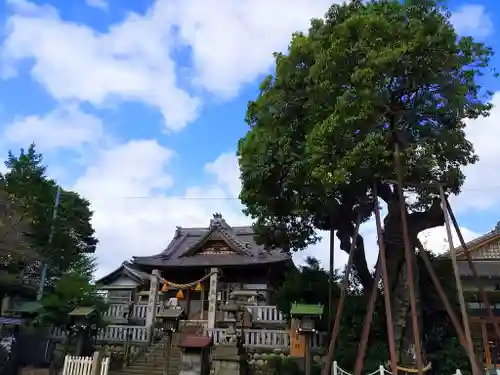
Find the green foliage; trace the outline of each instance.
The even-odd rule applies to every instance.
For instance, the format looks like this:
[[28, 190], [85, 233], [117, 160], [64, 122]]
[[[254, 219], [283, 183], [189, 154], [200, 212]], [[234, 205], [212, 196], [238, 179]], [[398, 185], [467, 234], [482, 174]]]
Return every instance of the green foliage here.
[[297, 363], [295, 359], [290, 357], [282, 357], [278, 355], [272, 355], [267, 357], [267, 361], [265, 375], [300, 375], [301, 372]]
[[[38, 251], [45, 262], [49, 263], [49, 282], [76, 267], [80, 269], [87, 260], [87, 255], [94, 252], [97, 243], [92, 226], [90, 222], [92, 215], [89, 202], [74, 192], [61, 189], [60, 202], [55, 222], [52, 218], [57, 187], [55, 182], [47, 177], [42, 155], [36, 152], [34, 143], [26, 151], [21, 149], [19, 156], [15, 156], [11, 151], [5, 164], [9, 171], [0, 176], [1, 182], [10, 196], [19, 201], [25, 214], [32, 223], [32, 230], [29, 240], [30, 246]], [[49, 237], [53, 229], [53, 240], [49, 245]]]
[[90, 278], [86, 275], [73, 271], [64, 275], [59, 279], [55, 283], [51, 294], [44, 296], [41, 302], [43, 307], [37, 317], [36, 323], [45, 326], [55, 326], [65, 328], [69, 321], [68, 314], [78, 307], [94, 307], [99, 314], [105, 311], [107, 307], [105, 300], [98, 292], [96, 286], [91, 283]]
[[31, 284], [32, 278], [30, 265], [36, 262], [40, 257], [38, 253], [29, 245], [29, 236], [32, 229], [30, 220], [24, 216], [22, 206], [0, 186], [0, 301], [6, 295], [17, 294], [30, 291], [34, 289]]
[[[320, 265], [318, 260], [309, 256], [306, 260], [306, 264], [298, 269], [293, 268], [288, 272], [284, 281], [281, 285], [276, 294], [277, 307], [283, 314], [288, 315], [293, 303], [298, 303], [315, 304], [319, 303], [326, 307], [328, 306], [328, 291], [329, 275]], [[333, 289], [333, 294], [334, 298], [338, 298], [340, 291], [336, 282]], [[338, 281], [338, 276], [334, 273], [334, 281]]]
[[[404, 2], [397, 1], [365, 2], [353, 1], [346, 5], [332, 5], [323, 20], [313, 20], [308, 34], [294, 33], [287, 54], [275, 54], [276, 65], [274, 74], [263, 81], [257, 99], [249, 103], [246, 120], [251, 129], [240, 141], [238, 151], [242, 182], [241, 199], [248, 215], [257, 220], [257, 229], [266, 244], [292, 250], [300, 250], [317, 241], [316, 229], [331, 229], [328, 219], [341, 205], [351, 209], [354, 203], [371, 201], [371, 184], [376, 180], [394, 180], [392, 149], [388, 146], [397, 132], [404, 143], [404, 180], [426, 183], [445, 182], [447, 192], [458, 193], [464, 180], [461, 168], [477, 160], [472, 145], [464, 136], [465, 120], [488, 115], [490, 93], [483, 91], [476, 81], [488, 65], [492, 52], [490, 48], [467, 37], [458, 38], [446, 12], [432, 0], [409, 0]], [[425, 208], [436, 192], [421, 188], [413, 190], [418, 199], [414, 208]], [[363, 214], [364, 221], [373, 213], [369, 203]], [[349, 215], [342, 219], [350, 222]]]

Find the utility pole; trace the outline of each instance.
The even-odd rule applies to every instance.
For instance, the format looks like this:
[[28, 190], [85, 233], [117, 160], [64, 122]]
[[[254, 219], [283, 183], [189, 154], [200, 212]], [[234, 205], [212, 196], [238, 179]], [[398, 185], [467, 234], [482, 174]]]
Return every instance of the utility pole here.
[[331, 326], [332, 310], [333, 299], [332, 295], [333, 291], [333, 287], [334, 265], [334, 231], [331, 227], [330, 232], [329, 255], [329, 274], [328, 297], [328, 306], [327, 310], [328, 314], [327, 319], [329, 333], [331, 330]]
[[[48, 240], [47, 247], [50, 248], [53, 240], [55, 220], [56, 220], [60, 201], [60, 186], [58, 185], [57, 187], [53, 211], [51, 227]], [[40, 281], [39, 288], [37, 296], [37, 301], [41, 300], [43, 296], [44, 286], [47, 275], [48, 268], [48, 264], [46, 263], [42, 265]]]

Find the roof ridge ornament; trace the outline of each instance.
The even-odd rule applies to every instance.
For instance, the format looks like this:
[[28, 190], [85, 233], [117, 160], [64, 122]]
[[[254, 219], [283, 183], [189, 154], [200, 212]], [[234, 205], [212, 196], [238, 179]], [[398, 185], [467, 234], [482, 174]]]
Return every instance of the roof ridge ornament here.
[[223, 226], [224, 227], [229, 227], [222, 215], [221, 213], [215, 213], [214, 212], [213, 217], [210, 221], [210, 228], [219, 228]]
[[182, 227], [180, 226], [176, 226], [175, 234], [174, 237], [176, 238], [180, 236], [182, 231]]

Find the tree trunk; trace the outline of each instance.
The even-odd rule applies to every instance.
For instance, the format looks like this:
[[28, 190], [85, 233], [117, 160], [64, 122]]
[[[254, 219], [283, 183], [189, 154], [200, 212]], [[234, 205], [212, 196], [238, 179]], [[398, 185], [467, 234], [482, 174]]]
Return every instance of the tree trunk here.
[[[408, 286], [408, 278], [406, 266], [405, 252], [401, 220], [401, 213], [396, 189], [388, 184], [380, 183], [378, 187], [379, 197], [387, 203], [388, 213], [384, 219], [383, 238], [385, 243], [389, 288], [391, 295], [391, 306], [398, 364], [405, 367], [416, 369], [415, 341], [413, 331], [412, 318]], [[419, 275], [415, 249], [418, 243], [418, 234], [424, 230], [443, 225], [444, 221], [444, 216], [439, 199], [435, 199], [432, 205], [425, 211], [407, 214], [408, 232], [411, 249], [418, 324], [421, 340], [423, 339], [422, 309], [419, 288]], [[359, 233], [357, 238], [353, 239], [354, 226], [353, 219], [356, 215], [347, 213], [348, 209], [344, 207], [343, 213], [336, 224], [337, 236], [340, 240], [340, 248], [349, 254], [351, 241], [356, 240], [356, 251], [354, 255], [353, 264], [360, 277], [365, 293], [370, 294], [374, 280], [368, 269], [365, 256], [363, 238]], [[426, 354], [424, 348], [421, 349], [424, 366], [426, 363]]]
[[[390, 293], [391, 291], [391, 305], [397, 358], [400, 366], [417, 369], [415, 344], [408, 284], [408, 278], [400, 211], [398, 202], [391, 199], [388, 203], [388, 213], [384, 220], [384, 241], [386, 248], [386, 254]], [[416, 304], [416, 309], [418, 324], [418, 330], [420, 334], [422, 358], [425, 366], [426, 362], [426, 354], [422, 341], [424, 337], [423, 333], [422, 310], [419, 286], [419, 273], [415, 250], [418, 242], [418, 234], [423, 230], [442, 225], [444, 221], [443, 213], [437, 199], [428, 211], [407, 214], [408, 232], [410, 242]]]
[[[391, 296], [391, 306], [397, 358], [398, 358], [398, 365], [416, 369], [415, 343], [413, 331], [411, 309], [408, 286], [408, 278], [403, 244], [386, 243], [388, 273]], [[420, 296], [418, 285], [418, 270], [416, 257], [414, 251], [412, 251], [412, 260], [417, 311], [417, 315], [420, 337], [423, 337]], [[424, 347], [421, 347], [421, 349], [425, 363], [425, 356]]]

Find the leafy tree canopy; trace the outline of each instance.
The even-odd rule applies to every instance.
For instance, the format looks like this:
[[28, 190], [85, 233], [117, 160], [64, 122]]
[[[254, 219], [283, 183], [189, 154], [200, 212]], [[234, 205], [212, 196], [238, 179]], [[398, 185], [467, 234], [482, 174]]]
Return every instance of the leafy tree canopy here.
[[[246, 207], [246, 213], [256, 220], [256, 230], [262, 242], [294, 251], [303, 249], [319, 240], [315, 230], [336, 229], [343, 250], [348, 251], [356, 215], [353, 208], [359, 205], [362, 220], [368, 220], [373, 210], [372, 185], [377, 180], [380, 197], [388, 203], [390, 213], [396, 207], [397, 197], [393, 184], [386, 182], [395, 180], [392, 143], [396, 137], [403, 145], [402, 159], [404, 180], [428, 184], [445, 183], [447, 193], [458, 193], [464, 180], [461, 168], [477, 161], [472, 144], [464, 137], [465, 120], [488, 115], [491, 107], [488, 101], [491, 93], [483, 91], [476, 81], [490, 62], [491, 49], [469, 37], [458, 37], [446, 12], [435, 1], [427, 0], [388, 1], [353, 1], [346, 5], [332, 5], [324, 19], [313, 19], [309, 32], [294, 34], [287, 54], [275, 53], [276, 70], [262, 82], [257, 99], [249, 103], [246, 120], [251, 129], [240, 141], [238, 151], [242, 182], [241, 200]], [[433, 201], [437, 191], [429, 188], [405, 188], [415, 194], [417, 202], [409, 206], [411, 235], [415, 237], [422, 230], [442, 224], [442, 211]], [[355, 263], [365, 286], [370, 286], [369, 274], [363, 254], [362, 238], [358, 235], [358, 249]]]
[[[29, 217], [32, 223], [32, 234], [29, 240], [31, 246], [36, 249], [48, 263], [50, 280], [76, 267], [80, 269], [87, 267], [87, 272], [91, 272], [92, 267], [87, 256], [95, 251], [97, 242], [91, 222], [92, 213], [89, 202], [74, 192], [61, 189], [59, 206], [56, 220], [52, 219], [57, 187], [55, 182], [46, 176], [46, 168], [41, 154], [36, 152], [34, 143], [26, 151], [22, 149], [17, 157], [11, 151], [5, 164], [9, 171], [0, 176], [0, 180], [9, 195], [19, 201], [24, 211], [25, 216]], [[49, 245], [50, 232], [54, 231], [52, 241]]]
[[6, 294], [7, 295], [34, 291], [34, 286], [31, 282], [37, 279], [33, 277], [33, 270], [30, 266], [39, 260], [40, 256], [29, 243], [29, 237], [32, 227], [30, 220], [26, 217], [20, 204], [13, 198], [0, 186], [0, 302]]
[[37, 323], [46, 326], [57, 326], [66, 329], [69, 321], [68, 314], [76, 308], [86, 306], [95, 308], [98, 313], [104, 312], [107, 306], [104, 299], [98, 292], [96, 286], [92, 284], [88, 276], [77, 271], [71, 271], [63, 276], [55, 282], [52, 293], [45, 296], [42, 300], [42, 308], [37, 318]]
[[[327, 272], [321, 267], [319, 262], [316, 258], [308, 257], [306, 260], [306, 264], [298, 269], [293, 268], [287, 274], [285, 280], [278, 290], [276, 295], [277, 305], [280, 310], [283, 314], [288, 315], [293, 303], [298, 303], [315, 304], [320, 303], [326, 307], [328, 306], [329, 276]], [[336, 282], [333, 289], [333, 295], [336, 299], [340, 295], [340, 291]], [[338, 281], [338, 276], [334, 273], [334, 280]]]

